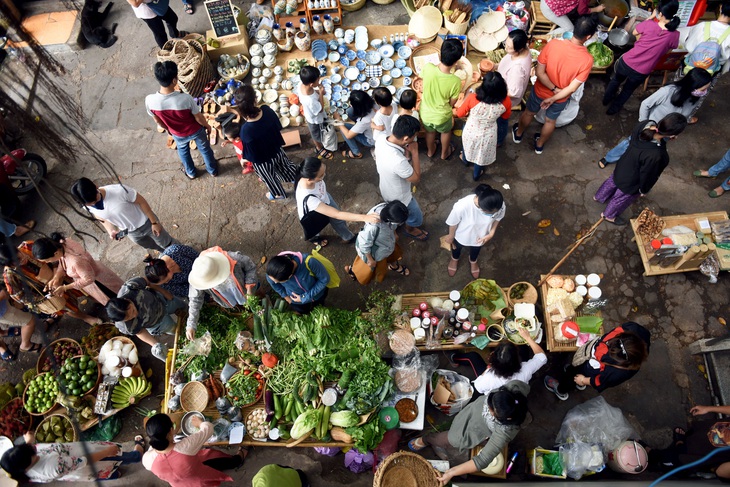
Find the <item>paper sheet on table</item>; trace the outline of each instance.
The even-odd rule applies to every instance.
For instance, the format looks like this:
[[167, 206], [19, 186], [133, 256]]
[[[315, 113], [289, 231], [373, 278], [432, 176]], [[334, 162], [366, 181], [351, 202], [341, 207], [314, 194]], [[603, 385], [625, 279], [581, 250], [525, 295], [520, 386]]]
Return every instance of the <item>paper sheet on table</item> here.
[[229, 434], [229, 444], [239, 444], [242, 442], [244, 434], [244, 428], [241, 424], [241, 426], [237, 426], [232, 429]]

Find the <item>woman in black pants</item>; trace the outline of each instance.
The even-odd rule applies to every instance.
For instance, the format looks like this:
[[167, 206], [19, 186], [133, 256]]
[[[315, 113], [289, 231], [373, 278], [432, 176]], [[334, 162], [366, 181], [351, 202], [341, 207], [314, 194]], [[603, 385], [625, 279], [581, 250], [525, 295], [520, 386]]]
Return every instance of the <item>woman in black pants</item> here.
[[168, 39], [163, 22], [167, 25], [167, 30], [171, 38], [180, 38], [186, 36], [187, 32], [177, 30], [178, 17], [169, 5], [169, 0], [159, 0], [155, 3], [148, 3], [143, 0], [127, 0], [134, 10], [136, 16], [144, 21], [153, 33], [156, 42], [161, 50]]

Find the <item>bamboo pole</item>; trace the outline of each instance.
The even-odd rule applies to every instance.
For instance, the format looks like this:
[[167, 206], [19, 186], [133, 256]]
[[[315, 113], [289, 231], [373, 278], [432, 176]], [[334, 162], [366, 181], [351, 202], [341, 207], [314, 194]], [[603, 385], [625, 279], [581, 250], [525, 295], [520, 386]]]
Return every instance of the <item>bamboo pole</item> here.
[[548, 273], [548, 274], [543, 277], [537, 285], [539, 289], [542, 285], [567, 259], [581, 244], [592, 237], [595, 231], [605, 218], [602, 215], [601, 217], [588, 231], [588, 232], [575, 242], [569, 250]]

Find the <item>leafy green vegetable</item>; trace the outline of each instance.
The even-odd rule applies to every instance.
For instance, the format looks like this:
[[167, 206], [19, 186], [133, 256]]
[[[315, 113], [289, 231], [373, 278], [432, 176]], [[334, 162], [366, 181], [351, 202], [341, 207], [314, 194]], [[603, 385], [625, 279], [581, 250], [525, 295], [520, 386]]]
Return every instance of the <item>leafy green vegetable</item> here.
[[364, 453], [375, 449], [381, 442], [385, 434], [385, 428], [381, 423], [379, 417], [376, 415], [373, 421], [361, 426], [351, 427], [346, 429], [346, 433], [352, 436], [354, 442], [354, 446], [359, 452]]
[[344, 427], [345, 428], [355, 426], [359, 423], [360, 419], [358, 414], [353, 411], [340, 411], [331, 413], [329, 421], [334, 426]]
[[396, 301], [396, 297], [394, 294], [380, 290], [374, 290], [366, 297], [366, 305], [368, 312], [367, 319], [371, 327], [370, 333], [376, 334], [391, 329], [399, 310], [394, 310], [393, 306]]
[[594, 58], [594, 65], [597, 67], [605, 67], [610, 65], [613, 59], [613, 55], [611, 50], [601, 42], [595, 42], [586, 47], [588, 51]]
[[297, 417], [291, 429], [290, 434], [292, 439], [298, 439], [315, 429], [318, 425], [320, 420], [320, 411], [316, 409], [309, 409]]
[[240, 407], [252, 403], [256, 398], [260, 383], [254, 376], [254, 374], [245, 375], [244, 373], [240, 372], [233, 375], [226, 385], [231, 402], [235, 406]]

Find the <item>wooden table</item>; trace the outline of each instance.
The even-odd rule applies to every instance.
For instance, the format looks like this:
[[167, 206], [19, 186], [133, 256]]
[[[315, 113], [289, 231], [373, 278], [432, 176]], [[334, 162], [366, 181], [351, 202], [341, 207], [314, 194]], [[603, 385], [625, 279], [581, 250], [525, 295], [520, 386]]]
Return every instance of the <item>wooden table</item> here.
[[[637, 231], [638, 226], [637, 219], [631, 219], [630, 222], [634, 236], [642, 261], [645, 270], [643, 276], [653, 276], [687, 272], [699, 270], [699, 266], [687, 269], [676, 269], [672, 267], [664, 268], [658, 265], [654, 265], [649, 262], [654, 254], [649, 241], [646, 241]], [[696, 219], [707, 218], [710, 222], [724, 220], [728, 220], [728, 213], [723, 211], [682, 215], [678, 215], [662, 217], [666, 224], [665, 228], [670, 228], [679, 225], [683, 225], [696, 231], [698, 230]]]

